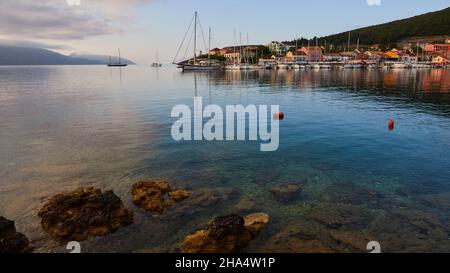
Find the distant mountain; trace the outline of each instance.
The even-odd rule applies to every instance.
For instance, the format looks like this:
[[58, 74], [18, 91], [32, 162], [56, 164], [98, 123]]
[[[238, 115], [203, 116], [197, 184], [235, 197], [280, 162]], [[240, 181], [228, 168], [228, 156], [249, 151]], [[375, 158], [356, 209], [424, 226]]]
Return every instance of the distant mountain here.
[[[0, 44], [0, 65], [100, 65], [109, 63], [109, 58], [96, 56], [82, 55], [76, 55], [68, 56], [52, 51], [40, 48], [24, 47], [19, 46], [3, 45]], [[126, 59], [122, 59], [122, 63], [133, 64], [134, 63]]]
[[[378, 43], [383, 44], [392, 43], [396, 43], [402, 40], [414, 37], [450, 36], [450, 7], [439, 11], [432, 12], [405, 19], [368, 27], [356, 29], [351, 31], [351, 37], [353, 45], [358, 37], [360, 39], [360, 43], [368, 45]], [[319, 41], [322, 43], [326, 40], [328, 44], [333, 44], [337, 45], [347, 43], [348, 39], [348, 32], [346, 32], [319, 38]]]
[[[72, 54], [71, 53], [70, 57], [77, 58], [85, 59], [100, 62], [98, 63], [106, 64], [110, 62], [110, 56], [100, 55], [79, 54], [74, 54], [76, 53]], [[121, 63], [126, 64], [132, 65], [135, 64], [134, 62], [130, 60], [125, 58], [121, 58]], [[114, 56], [111, 56], [111, 59], [113, 63], [118, 62], [118, 57]]]

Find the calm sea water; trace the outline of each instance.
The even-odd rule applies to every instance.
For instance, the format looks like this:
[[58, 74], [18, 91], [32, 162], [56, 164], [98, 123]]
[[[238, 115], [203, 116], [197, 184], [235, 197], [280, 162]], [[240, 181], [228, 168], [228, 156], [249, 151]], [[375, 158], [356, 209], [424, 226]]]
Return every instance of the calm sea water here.
[[[100, 66], [48, 66], [44, 67], [0, 67], [0, 214], [15, 221], [18, 229], [31, 239], [38, 252], [50, 251], [65, 252], [65, 248], [42, 231], [37, 213], [46, 200], [54, 194], [84, 186], [97, 186], [103, 189], [113, 189], [135, 213], [135, 224], [110, 235], [90, 239], [82, 244], [84, 252], [176, 252], [182, 239], [216, 216], [231, 213], [268, 212], [272, 221], [247, 250], [251, 252], [306, 252], [329, 251], [338, 252], [365, 251], [365, 244], [372, 240], [379, 241], [386, 252], [450, 252], [450, 72], [446, 70], [373, 70], [273, 71], [206, 73], [182, 73], [172, 66], [158, 69], [140, 66], [113, 69]], [[257, 142], [175, 142], [170, 136], [172, 107], [178, 104], [193, 105], [193, 95], [203, 96], [203, 104], [278, 104], [287, 117], [280, 125], [280, 148], [276, 152], [262, 153]], [[134, 207], [130, 201], [130, 186], [141, 178], [166, 178], [176, 187], [186, 188], [199, 195], [192, 206], [175, 207], [162, 216], [155, 217]], [[273, 187], [290, 183], [301, 183], [303, 191], [298, 197], [288, 202], [278, 201], [268, 190]], [[389, 131], [386, 124], [390, 118], [396, 121], [395, 130]]]

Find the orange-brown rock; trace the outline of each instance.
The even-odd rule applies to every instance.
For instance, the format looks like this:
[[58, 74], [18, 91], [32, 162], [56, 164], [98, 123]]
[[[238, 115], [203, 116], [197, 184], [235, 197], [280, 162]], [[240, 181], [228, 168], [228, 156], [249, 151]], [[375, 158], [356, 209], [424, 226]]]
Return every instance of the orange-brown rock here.
[[132, 201], [135, 205], [148, 211], [157, 212], [155, 213], [162, 214], [165, 206], [165, 195], [172, 190], [168, 182], [164, 180], [149, 180], [147, 181], [141, 181], [133, 185], [132, 190]]
[[233, 214], [224, 216], [220, 216], [216, 218], [207, 225], [205, 229], [200, 230], [193, 234], [186, 237], [180, 246], [181, 250], [186, 253], [229, 253], [238, 252], [248, 245], [268, 222], [270, 217], [266, 214], [261, 213], [243, 217]]
[[64, 241], [74, 240], [79, 241], [85, 240], [90, 236], [98, 236], [113, 232], [122, 227], [127, 226], [133, 223], [133, 215], [132, 211], [125, 209], [120, 198], [111, 191], [107, 191], [102, 193], [100, 189], [90, 187], [88, 188], [81, 188], [72, 192], [55, 195], [45, 204], [38, 214], [41, 218], [41, 225], [44, 230], [52, 236]]
[[163, 214], [165, 208], [171, 206], [175, 203], [180, 202], [190, 197], [191, 193], [185, 190], [178, 190], [172, 191], [170, 184], [166, 180], [158, 179], [151, 180], [141, 181], [133, 185], [131, 193], [132, 193], [132, 202], [137, 206], [148, 211], [154, 212], [158, 214]]
[[168, 193], [170, 200], [174, 201], [175, 202], [180, 202], [190, 197], [191, 195], [192, 194], [188, 191], [184, 190], [177, 190]]

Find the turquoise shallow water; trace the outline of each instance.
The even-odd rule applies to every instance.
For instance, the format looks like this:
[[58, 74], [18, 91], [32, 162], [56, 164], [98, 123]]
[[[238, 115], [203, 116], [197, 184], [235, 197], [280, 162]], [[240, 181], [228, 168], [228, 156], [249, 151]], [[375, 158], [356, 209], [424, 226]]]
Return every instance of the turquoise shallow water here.
[[[346, 252], [365, 251], [364, 244], [372, 240], [379, 241], [386, 252], [450, 252], [450, 194], [450, 73], [446, 70], [389, 70], [272, 71], [212, 73], [182, 73], [172, 66], [156, 70], [142, 66], [131, 66], [121, 70], [97, 66], [48, 66], [44, 67], [0, 67], [0, 214], [16, 221], [18, 229], [30, 237], [38, 251], [65, 251], [63, 247], [51, 239], [40, 229], [37, 211], [51, 195], [82, 186], [92, 185], [114, 190], [135, 213], [135, 224], [110, 235], [82, 242], [84, 251], [101, 252], [177, 252], [180, 240], [216, 216], [228, 213], [268, 212], [272, 221], [247, 250], [251, 252]], [[170, 135], [172, 107], [178, 104], [193, 105], [193, 95], [203, 96], [203, 103], [225, 106], [231, 104], [278, 104], [287, 117], [280, 124], [280, 147], [276, 152], [262, 153], [258, 142], [175, 142]], [[154, 217], [135, 208], [130, 201], [130, 186], [140, 178], [168, 178], [174, 186], [187, 188], [201, 195], [189, 206], [175, 207], [162, 216]], [[282, 203], [268, 191], [271, 187], [299, 182], [303, 189], [299, 197]], [[395, 130], [389, 131], [386, 124], [390, 118], [396, 121]]]

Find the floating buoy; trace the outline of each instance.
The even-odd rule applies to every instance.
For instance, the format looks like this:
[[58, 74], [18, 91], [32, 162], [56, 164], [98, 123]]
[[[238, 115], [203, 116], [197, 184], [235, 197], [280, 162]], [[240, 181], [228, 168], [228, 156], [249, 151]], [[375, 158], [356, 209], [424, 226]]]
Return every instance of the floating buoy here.
[[395, 126], [395, 121], [391, 119], [388, 121], [388, 126], [389, 130], [393, 130]]
[[274, 119], [277, 120], [283, 120], [285, 116], [286, 115], [282, 112], [276, 112], [274, 115]]

